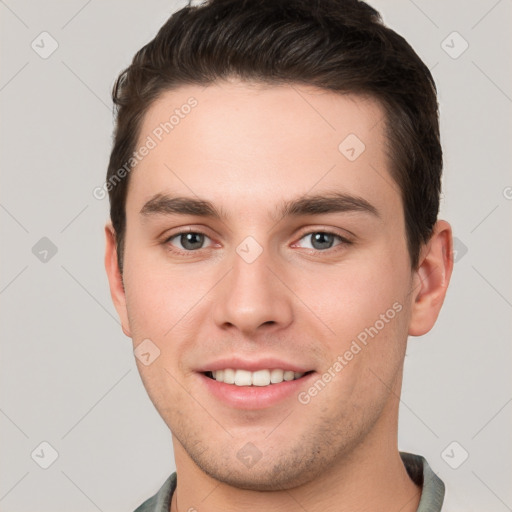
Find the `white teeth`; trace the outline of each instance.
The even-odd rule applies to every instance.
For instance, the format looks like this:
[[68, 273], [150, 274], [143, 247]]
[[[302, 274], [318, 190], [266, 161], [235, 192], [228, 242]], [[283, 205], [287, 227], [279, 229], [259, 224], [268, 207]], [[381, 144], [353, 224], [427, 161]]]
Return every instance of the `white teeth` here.
[[238, 386], [266, 386], [272, 384], [277, 384], [286, 381], [291, 381], [302, 377], [305, 373], [295, 372], [290, 370], [274, 369], [270, 370], [266, 369], [260, 370], [253, 372], [245, 370], [226, 368], [228, 369], [218, 370], [211, 372], [213, 377], [216, 381], [228, 384], [234, 384]]
[[294, 379], [294, 372], [292, 371], [285, 371], [283, 377], [285, 381], [290, 381]]
[[283, 377], [284, 371], [280, 369], [272, 369], [270, 373], [270, 382], [274, 384], [275, 383], [279, 383], [283, 381]]
[[242, 370], [236, 370], [235, 375], [235, 384], [238, 386], [250, 386], [252, 383], [251, 373], [250, 371]]
[[224, 370], [219, 370], [224, 373], [223, 374], [223, 382], [229, 384], [234, 384], [235, 382], [235, 370], [231, 369], [226, 369]]
[[270, 384], [270, 371], [268, 370], [258, 370], [260, 371], [253, 372], [252, 375], [252, 385], [257, 386], [266, 386]]

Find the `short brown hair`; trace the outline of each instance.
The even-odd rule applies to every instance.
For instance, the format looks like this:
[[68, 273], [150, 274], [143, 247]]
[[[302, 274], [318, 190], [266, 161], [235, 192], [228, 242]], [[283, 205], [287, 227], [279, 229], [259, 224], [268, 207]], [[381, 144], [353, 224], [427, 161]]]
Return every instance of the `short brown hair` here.
[[417, 268], [421, 245], [429, 240], [438, 215], [442, 167], [436, 87], [431, 73], [405, 39], [384, 25], [378, 12], [361, 0], [211, 0], [199, 6], [189, 5], [174, 13], [161, 28], [155, 38], [136, 53], [130, 66], [118, 76], [112, 94], [117, 115], [113, 146], [107, 174], [111, 219], [116, 235], [119, 268], [122, 272], [126, 216], [125, 207], [130, 173], [123, 173], [124, 179], [113, 182], [119, 169], [129, 161], [135, 149], [143, 117], [154, 101], [164, 92], [188, 84], [207, 85], [230, 77], [270, 84], [303, 84], [341, 93], [353, 93], [367, 95], [379, 101], [386, 113], [386, 127], [389, 157], [392, 163], [390, 172], [401, 192], [411, 266]]

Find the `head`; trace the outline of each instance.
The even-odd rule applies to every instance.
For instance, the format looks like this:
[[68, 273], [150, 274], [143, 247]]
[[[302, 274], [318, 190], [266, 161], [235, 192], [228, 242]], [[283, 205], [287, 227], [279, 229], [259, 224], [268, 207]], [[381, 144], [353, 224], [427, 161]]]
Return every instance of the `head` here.
[[217, 0], [200, 7], [188, 7], [176, 12], [162, 27], [156, 37], [136, 54], [130, 66], [117, 79], [113, 92], [113, 100], [117, 110], [116, 130], [107, 176], [112, 221], [118, 245], [119, 266], [122, 272], [126, 221], [126, 200], [131, 171], [139, 161], [132, 156], [136, 150], [142, 122], [151, 105], [165, 92], [190, 84], [206, 86], [230, 77], [268, 85], [291, 84], [305, 84], [344, 95], [351, 93], [376, 99], [383, 110], [388, 154], [391, 161], [389, 172], [401, 195], [406, 229], [405, 233], [412, 267], [417, 267], [420, 246], [429, 240], [438, 214], [441, 185], [442, 159], [435, 83], [429, 70], [406, 41], [396, 33], [382, 24], [378, 13], [364, 2], [331, 0], [312, 2], [305, 0], [284, 0], [257, 2]]
[[[156, 357], [150, 364], [137, 362], [148, 393], [171, 430], [181, 452], [210, 476], [242, 487], [268, 490], [305, 482], [366, 441], [396, 437], [397, 403], [407, 336], [427, 333], [437, 318], [451, 273], [451, 236], [448, 224], [437, 221], [442, 165], [436, 92], [431, 73], [404, 39], [382, 24], [377, 12], [361, 1], [213, 0], [199, 7], [185, 7], [173, 15], [119, 77], [112, 93], [118, 116], [107, 178], [112, 220], [108, 226], [106, 263], [112, 294], [126, 334]], [[265, 367], [307, 373], [293, 382], [269, 386], [274, 398], [261, 400], [242, 387], [226, 401], [212, 386], [211, 371], [235, 366], [248, 369]], [[260, 455], [265, 463], [248, 466], [241, 463], [244, 448]], [[294, 391], [275, 398], [277, 386]]]

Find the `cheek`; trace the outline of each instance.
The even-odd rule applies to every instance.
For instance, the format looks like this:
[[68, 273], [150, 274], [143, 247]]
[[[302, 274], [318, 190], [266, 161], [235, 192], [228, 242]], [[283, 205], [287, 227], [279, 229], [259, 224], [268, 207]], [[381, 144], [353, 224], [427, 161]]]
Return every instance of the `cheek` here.
[[163, 281], [159, 281], [155, 282], [154, 276], [149, 272], [144, 275], [131, 275], [132, 279], [127, 279], [125, 288], [126, 294], [127, 308], [133, 340], [137, 343], [141, 338], [160, 339], [171, 326], [172, 318], [168, 315], [172, 308], [172, 294], [165, 296], [164, 293], [166, 287]]
[[354, 403], [364, 404], [369, 401], [382, 402], [391, 387], [402, 362], [406, 345], [409, 308], [406, 300], [409, 292], [410, 275], [407, 257], [397, 258], [396, 253], [381, 248], [378, 259], [374, 254], [342, 266], [326, 268], [323, 276], [319, 271], [314, 280], [301, 278], [301, 291], [306, 303], [311, 305], [317, 317], [333, 331], [322, 339], [327, 353], [325, 371], [336, 375], [331, 391], [340, 396], [350, 396]]
[[163, 339], [172, 327], [184, 318], [191, 309], [206, 292], [208, 283], [203, 272], [190, 269], [184, 265], [171, 266], [166, 264], [162, 256], [155, 258], [148, 254], [145, 258], [134, 251], [126, 262], [125, 269], [125, 289], [128, 313], [130, 320], [130, 325], [134, 339], [145, 337]]
[[405, 270], [406, 266], [380, 253], [379, 258], [358, 259], [357, 263], [352, 264], [349, 262], [344, 265], [320, 267], [315, 271], [313, 280], [310, 273], [295, 276], [297, 295], [303, 299], [304, 303], [310, 306], [317, 318], [332, 329], [334, 338], [350, 339], [379, 320], [382, 314], [393, 318], [399, 306], [392, 307], [396, 302], [403, 307], [408, 291], [409, 275]]

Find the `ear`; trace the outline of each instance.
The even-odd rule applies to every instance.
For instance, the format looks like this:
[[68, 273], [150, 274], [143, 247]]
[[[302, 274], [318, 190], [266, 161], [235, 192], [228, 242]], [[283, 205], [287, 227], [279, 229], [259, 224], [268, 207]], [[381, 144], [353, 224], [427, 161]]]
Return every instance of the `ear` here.
[[127, 312], [125, 292], [122, 277], [119, 269], [117, 255], [117, 249], [115, 231], [110, 221], [105, 227], [106, 240], [105, 261], [105, 266], [110, 288], [111, 296], [115, 307], [120, 318], [123, 332], [126, 336], [131, 337]]
[[451, 227], [449, 223], [441, 220], [436, 223], [431, 237], [428, 243], [424, 245], [420, 254], [420, 262], [413, 278], [411, 313], [411, 318], [409, 326], [409, 335], [420, 336], [429, 332], [436, 322], [446, 294], [453, 268], [453, 244]]

